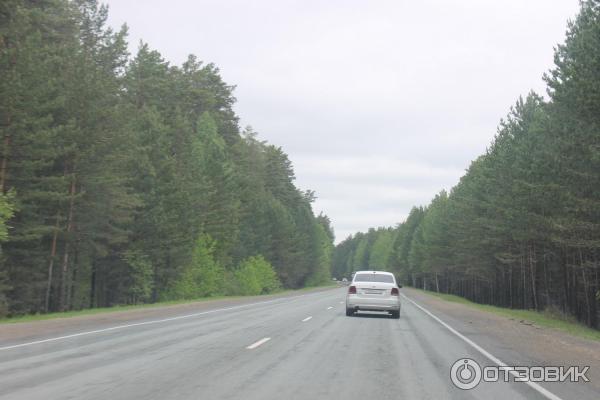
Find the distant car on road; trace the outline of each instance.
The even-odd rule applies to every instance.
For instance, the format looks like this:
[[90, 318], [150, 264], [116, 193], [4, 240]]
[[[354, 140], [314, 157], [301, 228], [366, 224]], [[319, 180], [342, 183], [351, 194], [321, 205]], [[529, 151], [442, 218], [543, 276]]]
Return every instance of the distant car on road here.
[[344, 277], [341, 282], [342, 282], [342, 284], [346, 285], [348, 284], [348, 280]]
[[393, 318], [399, 318], [401, 306], [399, 292], [401, 285], [397, 284], [394, 275], [388, 272], [380, 271], [357, 271], [354, 276], [347, 293], [346, 300], [346, 316], [353, 316], [357, 311], [381, 311], [390, 313]]

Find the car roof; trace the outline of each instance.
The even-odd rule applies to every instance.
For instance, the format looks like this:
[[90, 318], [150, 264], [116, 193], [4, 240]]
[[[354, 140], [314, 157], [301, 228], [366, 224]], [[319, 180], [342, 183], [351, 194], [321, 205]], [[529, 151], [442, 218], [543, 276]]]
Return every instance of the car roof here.
[[389, 272], [383, 271], [376, 271], [370, 270], [366, 270], [364, 271], [356, 271], [355, 274], [363, 273], [366, 274], [370, 273], [373, 274], [381, 274], [392, 275], [393, 277], [393, 274]]

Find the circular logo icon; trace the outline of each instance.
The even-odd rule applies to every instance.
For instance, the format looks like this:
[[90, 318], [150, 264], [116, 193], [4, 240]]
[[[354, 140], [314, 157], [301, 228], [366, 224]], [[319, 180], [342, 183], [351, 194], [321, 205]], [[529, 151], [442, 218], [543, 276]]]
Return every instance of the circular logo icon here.
[[463, 390], [467, 390], [472, 389], [480, 383], [482, 377], [482, 373], [480, 365], [472, 359], [467, 358], [463, 358], [456, 361], [451, 368], [450, 376], [452, 381], [455, 386]]

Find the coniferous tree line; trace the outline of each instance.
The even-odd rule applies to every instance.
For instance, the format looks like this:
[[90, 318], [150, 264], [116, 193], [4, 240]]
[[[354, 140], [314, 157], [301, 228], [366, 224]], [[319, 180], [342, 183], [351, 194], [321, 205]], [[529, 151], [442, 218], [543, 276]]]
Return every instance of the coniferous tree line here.
[[108, 9], [94, 0], [7, 0], [0, 2], [0, 242], [0, 316], [228, 294], [256, 294], [323, 283], [330, 278], [333, 232], [328, 217], [312, 214], [313, 192], [300, 190], [294, 185], [294, 172], [290, 161], [282, 149], [259, 140], [251, 129], [240, 130], [234, 110], [233, 87], [223, 82], [216, 67], [191, 56], [180, 66], [172, 65], [142, 42], [136, 55], [128, 55], [126, 26], [116, 32], [106, 25]]
[[495, 138], [485, 153], [473, 161], [460, 181], [449, 193], [442, 191], [425, 207], [414, 207], [406, 220], [393, 229], [379, 229], [357, 234], [340, 243], [334, 252], [332, 272], [334, 276], [348, 276], [353, 270], [379, 268], [395, 272], [404, 283], [417, 287], [460, 295], [477, 302], [515, 308], [557, 311], [572, 316], [592, 327], [599, 328], [600, 306], [600, 0], [582, 1], [579, 15], [569, 24], [565, 42], [555, 49], [555, 66], [544, 77], [548, 87], [548, 101], [534, 93], [519, 99], [500, 124]]

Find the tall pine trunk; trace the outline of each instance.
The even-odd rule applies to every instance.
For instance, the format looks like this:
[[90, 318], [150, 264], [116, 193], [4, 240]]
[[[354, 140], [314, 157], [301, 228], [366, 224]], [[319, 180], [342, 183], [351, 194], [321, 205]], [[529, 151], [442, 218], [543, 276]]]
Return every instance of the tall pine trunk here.
[[513, 268], [512, 263], [509, 267], [509, 279], [508, 277], [509, 283], [509, 308], [514, 308], [513, 301], [513, 272]]
[[582, 276], [584, 296], [585, 300], [586, 312], [586, 322], [588, 326], [591, 326], [592, 319], [591, 310], [590, 298], [589, 293], [589, 287], [588, 280], [586, 276], [586, 268], [581, 248], [579, 250], [579, 257], [580, 267], [582, 271]]
[[96, 260], [95, 253], [92, 258], [91, 270], [90, 281], [89, 307], [90, 308], [94, 308], [96, 304], [97, 278], [97, 273]]
[[70, 311], [75, 307], [74, 300], [76, 298], [77, 290], [77, 285], [76, 287], [78, 277], [79, 259], [79, 246], [77, 241], [75, 244], [73, 266], [72, 271], [71, 282], [67, 295], [68, 303]]
[[[8, 160], [10, 152], [11, 140], [11, 134], [6, 133], [4, 137], [3, 146], [2, 159], [0, 165], [0, 193], [5, 193], [6, 181], [7, 174]], [[9, 127], [11, 122], [10, 117], [7, 117], [7, 128]]]
[[50, 299], [52, 285], [54, 260], [56, 255], [57, 242], [59, 230], [60, 212], [57, 212], [51, 248], [50, 258], [48, 268], [48, 274], [46, 290], [45, 299], [45, 304], [44, 311], [47, 312], [49, 311]]
[[529, 255], [528, 253], [530, 272], [531, 281], [532, 295], [533, 305], [535, 310], [538, 310], [538, 303], [536, 285], [536, 278], [535, 255], [535, 249], [532, 244], [529, 248]]
[[72, 231], [73, 225], [74, 201], [76, 190], [76, 178], [73, 172], [69, 193], [69, 208], [67, 220], [66, 235], [64, 243], [64, 248], [61, 275], [60, 298], [60, 310], [64, 311], [68, 303], [67, 294], [68, 287], [69, 282], [67, 282], [68, 272], [68, 267], [70, 247], [70, 235]]

